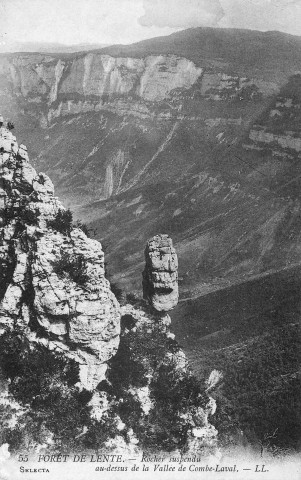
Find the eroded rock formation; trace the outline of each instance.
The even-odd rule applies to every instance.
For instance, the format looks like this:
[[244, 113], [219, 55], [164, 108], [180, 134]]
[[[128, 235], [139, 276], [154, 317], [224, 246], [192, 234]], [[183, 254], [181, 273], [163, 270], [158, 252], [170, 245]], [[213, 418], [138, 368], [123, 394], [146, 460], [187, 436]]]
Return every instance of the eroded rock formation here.
[[22, 145], [18, 146], [16, 139], [10, 131], [2, 127], [0, 131], [0, 200], [1, 204], [0, 253], [1, 284], [0, 291], [0, 326], [2, 332], [9, 328], [21, 328], [31, 341], [44, 344], [50, 349], [63, 352], [80, 364], [80, 378], [83, 387], [91, 390], [103, 379], [107, 368], [107, 362], [117, 350], [119, 342], [120, 320], [119, 305], [104, 274], [104, 256], [100, 243], [87, 237], [81, 229], [66, 225], [55, 226], [55, 220], [59, 212], [65, 212], [64, 208], [55, 196], [52, 182], [46, 175], [37, 173], [29, 163], [26, 146]]
[[148, 241], [145, 251], [145, 257], [146, 263], [143, 275], [143, 297], [152, 305], [154, 309], [160, 312], [166, 312], [174, 308], [178, 302], [178, 262], [177, 255], [173, 246], [171, 238], [167, 235], [157, 235]]

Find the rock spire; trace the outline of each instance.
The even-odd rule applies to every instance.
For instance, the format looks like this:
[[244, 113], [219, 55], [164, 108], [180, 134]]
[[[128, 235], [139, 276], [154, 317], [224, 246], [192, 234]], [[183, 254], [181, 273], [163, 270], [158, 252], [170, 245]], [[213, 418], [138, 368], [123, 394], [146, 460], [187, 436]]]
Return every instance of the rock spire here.
[[145, 268], [143, 274], [143, 296], [150, 304], [153, 308], [159, 312], [167, 312], [174, 308], [178, 302], [178, 261], [176, 252], [173, 246], [171, 238], [167, 235], [160, 234], [155, 236], [147, 242], [145, 253]]

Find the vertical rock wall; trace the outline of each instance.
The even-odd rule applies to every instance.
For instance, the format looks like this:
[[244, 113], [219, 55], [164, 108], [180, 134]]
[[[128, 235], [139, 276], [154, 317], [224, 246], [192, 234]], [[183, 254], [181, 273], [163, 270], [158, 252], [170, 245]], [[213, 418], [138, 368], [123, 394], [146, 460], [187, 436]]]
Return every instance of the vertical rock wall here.
[[51, 350], [62, 352], [76, 361], [80, 366], [80, 378], [83, 387], [92, 391], [105, 376], [108, 360], [116, 353], [119, 344], [120, 322], [119, 304], [111, 291], [109, 281], [105, 278], [104, 267], [104, 255], [100, 243], [87, 237], [82, 230], [71, 225], [65, 230], [53, 223], [59, 212], [65, 212], [64, 208], [54, 194], [53, 184], [46, 175], [37, 173], [29, 163], [26, 146], [22, 145], [18, 146], [16, 139], [10, 131], [3, 127], [0, 130], [0, 281], [0, 334], [9, 329], [20, 328], [32, 342], [43, 344]]

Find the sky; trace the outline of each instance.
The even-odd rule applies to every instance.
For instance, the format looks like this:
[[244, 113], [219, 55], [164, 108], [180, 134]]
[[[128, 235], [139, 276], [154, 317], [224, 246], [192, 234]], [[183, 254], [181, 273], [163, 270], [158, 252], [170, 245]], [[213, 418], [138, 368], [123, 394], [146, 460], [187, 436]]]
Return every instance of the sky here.
[[0, 50], [5, 51], [6, 46], [14, 42], [41, 42], [62, 43], [67, 45], [85, 43], [112, 44], [120, 43], [127, 44], [156, 36], [167, 35], [186, 28], [202, 26], [233, 28], [244, 28], [264, 31], [275, 30], [297, 35], [301, 35], [301, 0], [0, 0]]

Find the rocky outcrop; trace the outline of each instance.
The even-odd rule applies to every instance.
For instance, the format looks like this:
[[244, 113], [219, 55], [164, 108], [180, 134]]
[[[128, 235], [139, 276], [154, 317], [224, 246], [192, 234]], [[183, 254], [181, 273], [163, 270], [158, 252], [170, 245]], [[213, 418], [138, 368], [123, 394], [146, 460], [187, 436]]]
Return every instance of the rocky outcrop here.
[[[32, 342], [40, 343], [52, 350], [63, 352], [80, 365], [80, 378], [83, 387], [93, 390], [104, 377], [108, 361], [117, 350], [119, 342], [120, 318], [119, 305], [104, 274], [104, 256], [100, 243], [87, 237], [80, 228], [73, 228], [63, 206], [55, 196], [52, 181], [43, 173], [38, 174], [29, 162], [26, 147], [22, 145], [18, 146], [16, 139], [6, 128], [0, 128], [0, 200], [1, 204], [0, 255], [1, 286], [0, 291], [0, 325], [2, 334], [5, 330], [18, 328], [22, 330]], [[65, 224], [58, 222], [58, 217], [65, 220]]]
[[143, 297], [148, 300], [152, 307], [159, 312], [166, 312], [174, 308], [178, 302], [178, 261], [176, 253], [171, 240], [168, 235], [157, 235], [148, 241], [145, 251], [145, 257], [146, 263], [143, 275]]
[[296, 74], [289, 78], [287, 83], [281, 89], [279, 94], [272, 101], [268, 107], [252, 126], [249, 133], [249, 141], [243, 146], [248, 150], [255, 150], [267, 152], [278, 158], [289, 159], [296, 159], [300, 157], [301, 153], [300, 118], [301, 97], [300, 90], [301, 74]]
[[250, 78], [231, 75], [224, 73], [212, 73], [206, 72], [203, 76], [201, 86], [201, 94], [208, 99], [216, 101], [229, 100], [236, 98], [240, 100], [253, 100], [272, 95], [279, 92], [279, 86], [274, 82], [270, 82], [254, 78], [250, 79]]
[[[193, 394], [189, 386], [196, 381], [190, 368], [186, 355], [177, 342], [174, 334], [170, 332], [167, 320], [169, 316], [165, 314], [160, 314], [154, 309], [151, 313], [148, 307], [127, 304], [121, 307], [122, 314], [120, 348], [118, 353], [110, 362], [108, 378], [112, 386], [117, 377], [122, 405], [128, 403], [138, 405], [141, 412], [140, 419], [140, 427], [133, 425], [136, 436], [135, 440], [138, 448], [142, 446], [139, 440], [143, 429], [147, 430], [151, 418], [152, 425], [151, 434], [148, 440], [150, 445], [155, 441], [153, 447], [158, 448], [162, 439], [169, 430], [173, 430], [178, 425], [178, 432], [168, 436], [169, 440], [164, 440], [165, 445], [169, 444], [170, 449], [175, 448], [177, 443], [176, 438], [181, 428], [185, 425], [182, 441], [185, 437], [185, 452], [191, 454], [199, 453], [201, 449], [204, 455], [216, 452], [218, 430], [210, 423], [208, 417], [214, 415], [216, 408], [216, 401], [201, 389], [192, 402]], [[170, 418], [168, 410], [175, 398], [179, 401], [178, 409]], [[184, 400], [185, 393], [182, 389], [185, 384], [192, 395]], [[144, 372], [142, 377], [136, 374], [138, 365]], [[133, 416], [129, 413], [127, 418], [121, 418], [126, 423]], [[123, 369], [124, 375], [115, 369]], [[159, 235], [168, 238], [170, 245], [172, 240], [166, 236]]]
[[276, 134], [269, 132], [264, 128], [259, 128], [257, 129], [251, 129], [249, 136], [250, 140], [260, 147], [267, 146], [276, 150], [290, 150], [296, 153], [300, 154], [301, 150], [301, 139], [298, 132], [291, 131], [286, 132], [283, 134]]

